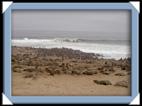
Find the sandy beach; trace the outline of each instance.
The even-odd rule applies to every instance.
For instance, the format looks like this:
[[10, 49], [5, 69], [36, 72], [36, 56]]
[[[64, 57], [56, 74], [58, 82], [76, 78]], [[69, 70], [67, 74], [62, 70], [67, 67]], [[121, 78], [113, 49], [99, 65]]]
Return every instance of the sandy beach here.
[[130, 66], [131, 68], [131, 62], [130, 58], [121, 59], [117, 60], [113, 59], [107, 59], [101, 58], [100, 59], [101, 55], [92, 53], [87, 53], [77, 50], [70, 49], [66, 48], [60, 48], [47, 49], [37, 48], [23, 47], [19, 47], [13, 46], [12, 49], [12, 95], [19, 96], [50, 96], [54, 95], [65, 96], [83, 96], [87, 95], [96, 96], [126, 96], [131, 95], [131, 84], [130, 80], [131, 75], [131, 71]]

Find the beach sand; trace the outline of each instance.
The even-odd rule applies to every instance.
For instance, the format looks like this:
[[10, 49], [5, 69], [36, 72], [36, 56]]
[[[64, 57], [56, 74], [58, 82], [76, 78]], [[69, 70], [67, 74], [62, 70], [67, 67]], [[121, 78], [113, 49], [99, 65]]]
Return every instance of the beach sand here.
[[79, 51], [74, 50], [65, 48], [60, 49], [54, 48], [56, 49], [42, 49], [36, 48], [16, 47], [12, 47], [12, 95], [17, 96], [56, 96], [93, 96], [127, 96], [131, 95], [131, 81], [130, 76], [131, 78], [130, 59], [128, 59], [130, 58], [117, 60], [113, 59], [108, 59], [98, 58], [99, 54], [86, 53]]

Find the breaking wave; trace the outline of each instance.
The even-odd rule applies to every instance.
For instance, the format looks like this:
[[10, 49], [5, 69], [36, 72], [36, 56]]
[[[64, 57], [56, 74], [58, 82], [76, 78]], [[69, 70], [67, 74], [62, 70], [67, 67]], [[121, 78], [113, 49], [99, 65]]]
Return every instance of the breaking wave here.
[[62, 48], [62, 47], [74, 49], [84, 51], [82, 52], [95, 53], [102, 55], [106, 58], [113, 58], [118, 59], [128, 57], [130, 57], [130, 46], [128, 45], [122, 45], [120, 44], [122, 42], [119, 42], [119, 44], [117, 44], [116, 45], [116, 41], [111, 43], [105, 43], [104, 45], [104, 41], [102, 41], [98, 43], [96, 42], [98, 41], [92, 41], [92, 42], [89, 40], [84, 39], [70, 38], [62, 38], [46, 39], [33, 39], [26, 38], [22, 39], [13, 39], [12, 42], [12, 46], [26, 47], [41, 48]]

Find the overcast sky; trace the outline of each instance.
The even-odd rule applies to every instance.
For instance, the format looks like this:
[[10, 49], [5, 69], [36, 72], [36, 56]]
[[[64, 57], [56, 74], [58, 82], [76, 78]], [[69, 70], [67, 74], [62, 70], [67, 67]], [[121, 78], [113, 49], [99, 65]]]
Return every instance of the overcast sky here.
[[13, 31], [24, 30], [36, 30], [43, 31], [41, 30], [50, 31], [75, 31], [90, 32], [95, 34], [102, 33], [110, 34], [111, 32], [111, 36], [115, 36], [126, 39], [130, 36], [130, 24], [131, 26], [130, 19], [130, 12], [128, 11], [105, 11], [98, 11], [90, 10], [92, 11], [82, 10], [57, 10], [33, 11], [22, 11], [18, 10], [20, 11], [13, 11], [12, 14], [12, 29]]

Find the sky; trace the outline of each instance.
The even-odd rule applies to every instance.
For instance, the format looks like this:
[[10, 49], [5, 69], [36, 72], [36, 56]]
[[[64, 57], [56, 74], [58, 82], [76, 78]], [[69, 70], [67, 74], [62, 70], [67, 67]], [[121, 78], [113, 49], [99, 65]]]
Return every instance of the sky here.
[[[76, 34], [76, 36], [81, 37], [87, 37], [91, 38], [91, 37], [95, 38], [100, 38], [105, 39], [107, 35], [107, 39], [109, 39], [113, 38], [117, 40], [126, 40], [130, 38], [131, 31], [130, 30], [131, 23], [130, 22], [130, 12], [125, 10], [77, 10], [29, 10], [15, 10], [13, 11], [12, 12], [12, 26], [13, 36], [15, 36], [18, 31], [23, 31], [48, 32], [52, 32], [53, 35], [54, 36], [61, 36], [62, 34], [62, 32], [66, 32], [73, 33], [71, 32], [81, 33], [85, 33], [83, 34]], [[54, 34], [53, 32], [59, 32], [60, 34]], [[22, 36], [22, 34], [17, 35], [20, 36]]]

